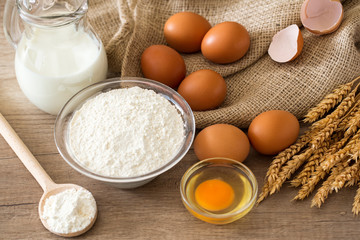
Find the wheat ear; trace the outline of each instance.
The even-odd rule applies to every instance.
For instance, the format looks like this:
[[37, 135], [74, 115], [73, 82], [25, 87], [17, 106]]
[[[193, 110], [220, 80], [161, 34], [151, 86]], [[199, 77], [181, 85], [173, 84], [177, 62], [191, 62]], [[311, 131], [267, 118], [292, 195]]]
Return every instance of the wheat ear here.
[[356, 194], [354, 198], [353, 206], [352, 211], [355, 215], [358, 215], [360, 212], [360, 184], [359, 182], [359, 186], [356, 192]]
[[294, 200], [301, 200], [307, 197], [314, 189], [318, 182], [326, 176], [327, 172], [328, 171], [325, 171], [321, 165], [326, 160], [329, 155], [331, 156], [336, 153], [345, 145], [349, 138], [350, 137], [346, 137], [337, 142], [333, 143], [324, 155], [324, 156], [319, 159], [320, 165], [315, 167], [315, 171], [314, 171], [309, 179], [307, 179], [306, 183], [302, 185], [302, 186], [298, 193], [295, 197]]
[[318, 105], [311, 109], [309, 111], [305, 116], [304, 122], [310, 123], [314, 122], [323, 116], [343, 100], [343, 98], [349, 94], [351, 90], [354, 83], [357, 79], [354, 80], [348, 83], [341, 85], [337, 88], [333, 90], [330, 94], [326, 95], [323, 100], [318, 103]]
[[320, 161], [323, 157], [328, 152], [330, 148], [333, 144], [338, 142], [343, 136], [342, 132], [337, 132], [333, 137], [329, 139], [320, 147], [316, 149], [316, 150], [311, 157], [310, 157], [300, 173], [293, 178], [290, 183], [292, 186], [297, 187], [301, 185], [303, 185], [307, 182], [311, 175], [315, 170], [317, 166], [319, 166], [321, 162]]
[[350, 180], [358, 177], [359, 173], [360, 165], [360, 161], [358, 161], [353, 164], [354, 165], [348, 166], [337, 176], [336, 177], [334, 181], [331, 185], [332, 190], [334, 190], [337, 192], [344, 186], [346, 182], [350, 181]]
[[356, 154], [357, 147], [360, 141], [360, 130], [358, 130], [356, 134], [352, 136], [348, 142], [345, 146], [345, 147], [341, 149], [335, 153], [327, 156], [325, 160], [321, 163], [320, 167], [322, 167], [324, 171], [327, 171], [331, 169], [336, 163], [341, 161], [344, 158], [350, 154]]
[[311, 127], [313, 129], [321, 129], [325, 128], [328, 124], [330, 124], [335, 121], [342, 118], [342, 117], [346, 115], [347, 111], [353, 106], [356, 101], [355, 97], [359, 85], [357, 85], [348, 95], [336, 108], [332, 113], [328, 114], [325, 118], [321, 119], [313, 124]]
[[315, 206], [320, 207], [324, 202], [328, 196], [328, 195], [332, 193], [333, 190], [332, 185], [341, 172], [348, 166], [348, 161], [343, 161], [345, 162], [338, 163], [332, 170], [329, 177], [324, 181], [322, 185], [318, 190], [312, 200], [311, 207]]
[[270, 196], [271, 195], [277, 191], [279, 191], [284, 182], [291, 177], [291, 176], [308, 158], [312, 155], [315, 150], [312, 148], [308, 148], [306, 151], [301, 154], [295, 156], [289, 161], [288, 161], [286, 165], [282, 167], [281, 171], [279, 172], [279, 176], [276, 180], [271, 188], [270, 192]]

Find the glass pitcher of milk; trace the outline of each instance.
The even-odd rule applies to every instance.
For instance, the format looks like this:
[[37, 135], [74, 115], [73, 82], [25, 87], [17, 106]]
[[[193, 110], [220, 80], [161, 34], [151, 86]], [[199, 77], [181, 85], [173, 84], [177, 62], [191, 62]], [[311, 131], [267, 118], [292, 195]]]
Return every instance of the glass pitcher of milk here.
[[21, 89], [28, 99], [41, 110], [51, 114], [56, 115], [67, 101], [77, 92], [88, 85], [105, 79], [107, 72], [107, 59], [103, 44], [92, 29], [86, 18], [88, 4], [87, 0], [7, 0], [5, 8], [4, 21], [4, 29], [6, 37], [16, 49], [15, 60], [15, 71], [17, 80]]

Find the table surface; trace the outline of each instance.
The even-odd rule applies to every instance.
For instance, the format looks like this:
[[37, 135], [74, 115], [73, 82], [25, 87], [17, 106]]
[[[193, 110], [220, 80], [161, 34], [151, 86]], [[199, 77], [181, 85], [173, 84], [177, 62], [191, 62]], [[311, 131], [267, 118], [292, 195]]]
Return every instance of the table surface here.
[[[0, 111], [6, 118], [46, 171], [56, 183], [73, 183], [83, 186], [92, 192], [97, 202], [99, 213], [96, 223], [91, 230], [79, 238], [92, 239], [240, 239], [360, 239], [360, 225], [359, 217], [354, 217], [351, 210], [356, 187], [346, 188], [336, 194], [332, 194], [321, 208], [310, 208], [310, 199], [298, 202], [290, 201], [296, 194], [296, 190], [285, 184], [281, 191], [254, 208], [247, 216], [233, 223], [220, 226], [205, 223], [190, 215], [182, 204], [179, 189], [181, 175], [197, 160], [192, 148], [178, 165], [146, 185], [133, 190], [122, 190], [88, 178], [80, 174], [67, 165], [57, 151], [53, 137], [53, 132], [55, 117], [40, 111], [29, 102], [21, 91], [17, 83], [14, 71], [14, 50], [6, 40], [4, 34], [0, 30]], [[40, 222], [37, 209], [42, 190], [5, 141], [0, 136], [0, 239], [55, 239], [59, 237], [47, 231]], [[254, 171], [261, 189], [266, 171], [271, 161], [271, 157], [264, 157], [253, 151], [244, 163]], [[3, 19], [3, 6], [5, 1], [1, 1], [0, 6], [1, 12], [0, 19]]]

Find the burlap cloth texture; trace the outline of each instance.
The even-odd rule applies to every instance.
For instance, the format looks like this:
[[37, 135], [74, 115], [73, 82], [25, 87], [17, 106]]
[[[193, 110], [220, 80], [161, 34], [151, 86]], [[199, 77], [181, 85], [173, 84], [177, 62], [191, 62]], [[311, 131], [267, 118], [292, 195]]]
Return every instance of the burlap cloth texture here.
[[204, 16], [213, 26], [223, 21], [234, 21], [240, 23], [248, 30], [251, 40], [251, 45], [247, 54], [239, 61], [229, 64], [221, 65], [212, 63], [204, 58], [201, 52], [192, 54], [182, 54], [186, 64], [188, 74], [200, 69], [211, 69], [221, 74], [226, 80], [228, 93], [225, 102], [217, 109], [208, 111], [194, 112], [197, 128], [201, 128], [217, 123], [227, 123], [242, 127], [247, 127], [255, 116], [267, 110], [278, 109], [286, 110], [292, 113], [300, 119], [329, 92], [338, 85], [347, 82], [360, 75], [360, 0], [351, 0], [343, 1], [344, 9], [344, 17], [342, 23], [337, 31], [328, 35], [316, 36], [305, 29], [301, 28], [304, 39], [303, 51], [297, 59], [291, 62], [280, 64], [273, 61], [267, 53], [269, 45], [274, 34], [278, 31], [292, 24], [301, 26], [300, 15], [300, 10], [303, 0], [241, 0], [237, 1], [229, 0], [209, 0], [205, 1], [185, 0], [167, 1], [161, 0], [89, 0], [89, 17], [91, 24], [104, 43], [108, 57], [110, 71], [120, 76], [134, 76], [143, 77], [140, 65], [141, 54], [148, 46], [156, 44], [166, 44], [163, 32], [163, 28], [166, 21], [171, 15], [183, 11], [192, 11]]

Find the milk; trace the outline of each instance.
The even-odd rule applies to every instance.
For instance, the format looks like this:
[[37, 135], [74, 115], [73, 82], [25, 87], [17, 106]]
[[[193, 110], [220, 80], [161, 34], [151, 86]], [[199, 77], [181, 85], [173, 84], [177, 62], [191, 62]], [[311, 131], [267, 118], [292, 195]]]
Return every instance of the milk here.
[[82, 30], [75, 30], [75, 25], [69, 25], [52, 29], [32, 28], [31, 35], [24, 32], [16, 51], [15, 62], [15, 70], [17, 79], [21, 89], [30, 101], [40, 109], [48, 113], [55, 115], [60, 111], [63, 106], [76, 92], [89, 85], [105, 79], [107, 71], [107, 60], [105, 51], [103, 45], [90, 37], [90, 35]]

